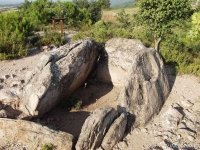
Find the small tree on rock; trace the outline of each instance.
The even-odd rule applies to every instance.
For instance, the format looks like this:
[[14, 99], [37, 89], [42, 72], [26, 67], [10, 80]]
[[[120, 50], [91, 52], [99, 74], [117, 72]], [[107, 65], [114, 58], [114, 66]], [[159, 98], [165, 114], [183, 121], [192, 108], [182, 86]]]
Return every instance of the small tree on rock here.
[[191, 16], [192, 13], [191, 6], [188, 0], [139, 0], [138, 2], [140, 7], [139, 14], [139, 19], [142, 25], [143, 25], [153, 34], [155, 43], [155, 48], [158, 52], [159, 50], [159, 45], [165, 34], [172, 30], [171, 29], [171, 28], [179, 23], [179, 21], [183, 20]]

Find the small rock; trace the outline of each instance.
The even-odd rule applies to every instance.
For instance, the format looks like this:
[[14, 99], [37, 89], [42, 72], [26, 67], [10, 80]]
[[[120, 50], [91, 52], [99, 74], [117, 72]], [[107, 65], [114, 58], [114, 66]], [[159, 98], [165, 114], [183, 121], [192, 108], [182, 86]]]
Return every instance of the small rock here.
[[195, 139], [196, 138], [190, 135], [187, 137], [190, 141], [194, 141]]
[[177, 137], [179, 139], [183, 138], [182, 137], [181, 134], [178, 134]]
[[1, 111], [0, 109], [0, 118], [7, 118], [8, 117], [7, 112], [7, 111], [2, 109]]
[[187, 128], [186, 124], [183, 122], [181, 122], [178, 126], [179, 130], [181, 127], [182, 129]]
[[121, 149], [125, 149], [129, 146], [128, 145], [125, 141], [121, 141], [123, 142], [118, 143], [118, 147]]
[[173, 108], [177, 108], [182, 107], [177, 103], [173, 103], [172, 106]]
[[4, 102], [8, 102], [6, 103], [11, 102], [14, 100], [18, 100], [20, 98], [15, 94], [17, 93], [13, 93], [15, 92], [11, 89], [4, 89], [0, 90], [0, 99], [1, 101], [4, 100]]
[[7, 75], [3, 76], [4, 79], [8, 79], [10, 76], [11, 75]]
[[0, 83], [3, 83], [4, 81], [4, 79], [0, 78]]
[[180, 103], [183, 107], [191, 107], [195, 104], [192, 103], [188, 100], [181, 100]]
[[3, 104], [1, 102], [0, 105], [0, 111], [3, 107]]
[[21, 84], [17, 81], [13, 82], [10, 84], [10, 87], [17, 87]]
[[138, 128], [136, 128], [134, 129], [135, 133], [139, 133], [141, 130]]
[[172, 107], [170, 107], [170, 108], [165, 111], [167, 112], [165, 112], [161, 115], [161, 119], [162, 125], [168, 128], [176, 128], [179, 122], [182, 120], [183, 116], [178, 110]]
[[164, 135], [163, 138], [164, 139], [168, 139], [169, 138], [168, 135]]
[[146, 133], [148, 130], [146, 128], [142, 128], [141, 131], [142, 132]]
[[11, 77], [13, 79], [17, 76], [14, 74], [12, 74]]
[[195, 137], [196, 133], [193, 132], [193, 131], [186, 129], [178, 129], [178, 133], [180, 133], [182, 137], [192, 136]]

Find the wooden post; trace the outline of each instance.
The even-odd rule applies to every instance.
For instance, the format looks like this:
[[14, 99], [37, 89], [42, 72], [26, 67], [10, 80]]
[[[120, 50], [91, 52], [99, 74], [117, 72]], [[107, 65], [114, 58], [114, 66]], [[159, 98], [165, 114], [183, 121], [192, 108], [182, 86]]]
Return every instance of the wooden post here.
[[63, 20], [61, 18], [60, 22], [60, 26], [61, 34], [63, 34]]
[[55, 30], [56, 30], [55, 23], [55, 19], [52, 19], [52, 29]]

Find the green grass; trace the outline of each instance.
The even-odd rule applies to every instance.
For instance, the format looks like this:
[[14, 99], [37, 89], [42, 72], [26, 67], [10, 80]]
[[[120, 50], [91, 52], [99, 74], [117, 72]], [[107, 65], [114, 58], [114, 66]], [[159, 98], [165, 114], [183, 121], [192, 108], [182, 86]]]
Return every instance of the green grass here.
[[62, 99], [60, 103], [60, 106], [65, 109], [69, 111], [72, 110], [77, 110], [81, 109], [82, 105], [82, 100], [76, 95], [73, 94], [71, 95], [67, 98]]
[[52, 150], [56, 147], [52, 144], [50, 142], [49, 144], [43, 145], [41, 146], [41, 150]]

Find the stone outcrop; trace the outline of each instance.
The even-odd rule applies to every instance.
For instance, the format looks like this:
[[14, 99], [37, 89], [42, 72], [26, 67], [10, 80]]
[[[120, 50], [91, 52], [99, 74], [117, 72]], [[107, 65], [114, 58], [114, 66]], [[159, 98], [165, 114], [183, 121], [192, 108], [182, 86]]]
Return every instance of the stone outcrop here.
[[176, 109], [172, 107], [171, 106], [168, 110], [167, 108], [167, 111], [161, 115], [162, 125], [167, 127], [170, 128], [176, 128], [177, 126], [181, 121], [183, 117], [183, 115]]
[[25, 106], [29, 112], [28, 116], [37, 116], [39, 117], [50, 110], [57, 105], [60, 100], [64, 97], [68, 96], [84, 82], [90, 73], [94, 66], [96, 62], [100, 52], [103, 47], [90, 39], [84, 39], [86, 40], [81, 40], [70, 43], [63, 46], [50, 52], [46, 56], [42, 57], [37, 66], [32, 72], [26, 80], [27, 82], [23, 90], [23, 94], [22, 98]]
[[101, 146], [102, 141], [104, 137], [110, 126], [114, 120], [117, 116], [117, 111], [112, 108], [98, 108], [87, 118], [82, 128], [78, 141], [76, 145], [76, 150], [87, 150], [91, 149], [92, 150], [96, 149]]
[[21, 116], [22, 111], [20, 109], [21, 103], [19, 95], [20, 95], [20, 90], [17, 88], [12, 88], [8, 89], [1, 89], [0, 92], [0, 118], [17, 118], [20, 114]]
[[118, 97], [118, 101], [120, 106], [130, 113], [135, 116], [135, 126], [144, 125], [156, 114], [159, 112], [165, 101], [168, 95], [170, 90], [168, 80], [164, 69], [164, 65], [162, 60], [159, 54], [155, 50], [151, 48], [147, 48], [143, 45], [141, 41], [137, 40], [116, 38], [114, 38], [109, 40], [106, 44], [105, 51], [101, 56], [97, 70], [97, 76], [98, 80], [108, 83], [111, 83], [115, 86], [119, 86], [122, 88]]
[[43, 146], [51, 144], [54, 147], [58, 150], [72, 150], [75, 142], [76, 140], [73, 136], [67, 133], [59, 131], [55, 131], [41, 125], [31, 122], [21, 120], [1, 119], [0, 120], [0, 147], [2, 148], [11, 147], [15, 145], [19, 145], [22, 147], [26, 147], [23, 149], [32, 149], [32, 150], [40, 148]]
[[126, 113], [122, 113], [113, 123], [110, 127], [103, 140], [101, 146], [104, 150], [109, 150], [109, 149], [111, 150], [115, 145], [116, 144], [123, 139], [127, 123], [127, 117]]

